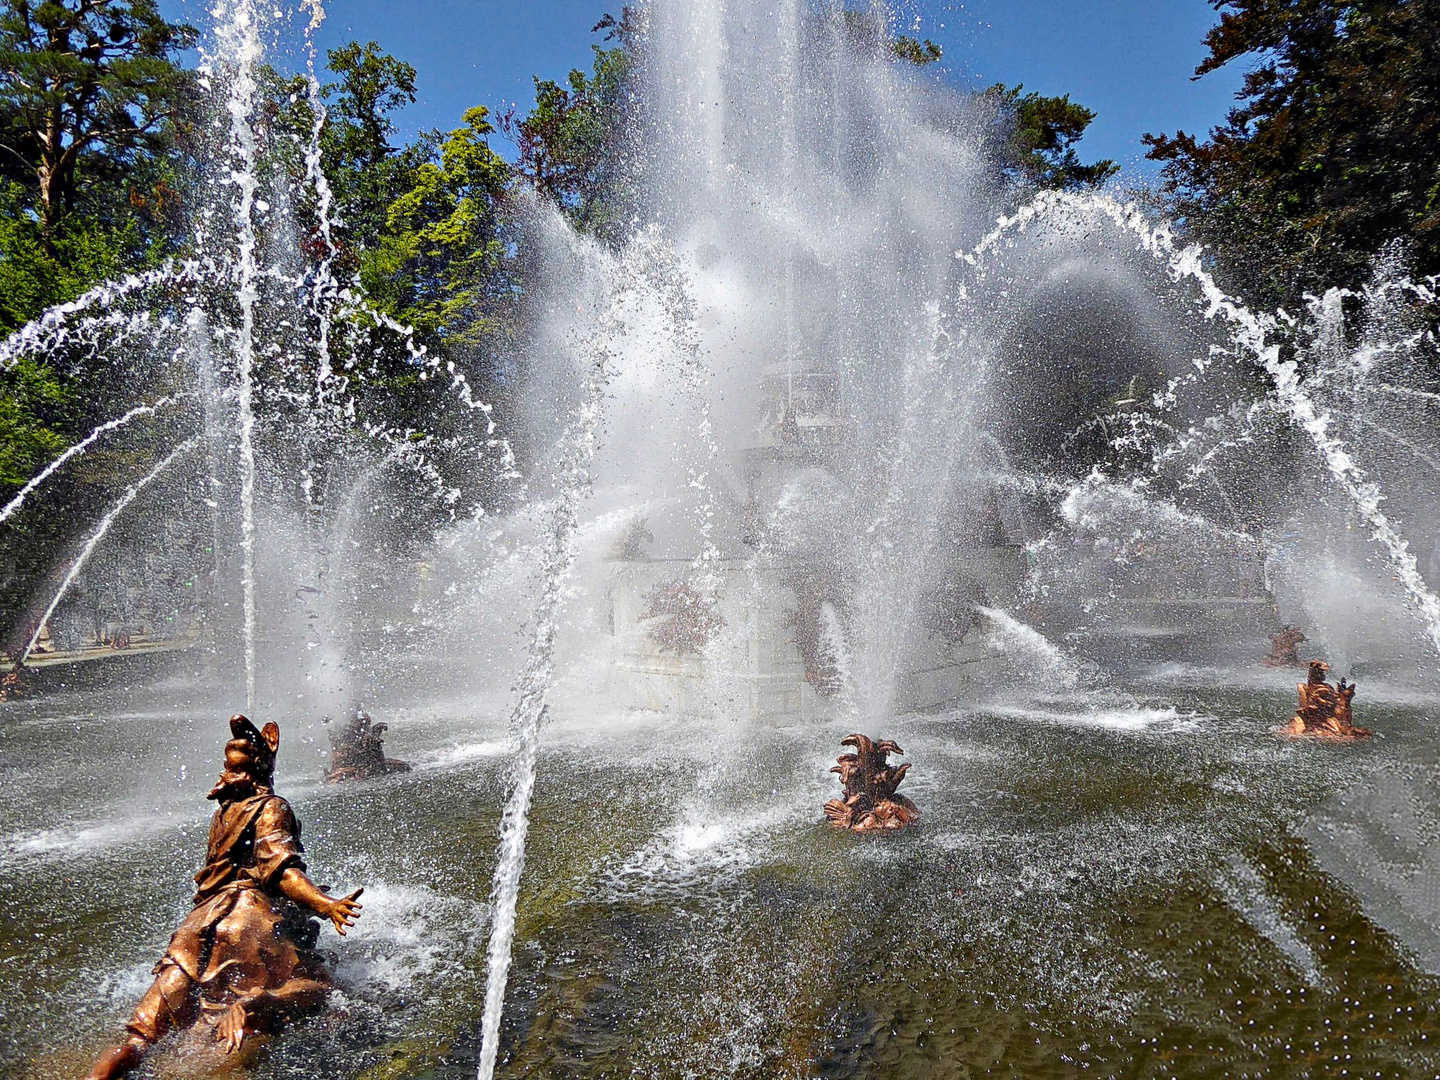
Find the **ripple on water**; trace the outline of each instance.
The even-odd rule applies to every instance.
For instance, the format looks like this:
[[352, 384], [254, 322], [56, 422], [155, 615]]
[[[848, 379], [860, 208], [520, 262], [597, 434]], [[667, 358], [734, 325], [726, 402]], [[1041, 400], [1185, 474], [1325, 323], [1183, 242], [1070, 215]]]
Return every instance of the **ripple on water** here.
[[1181, 713], [1176, 707], [1157, 707], [1129, 706], [1074, 710], [1020, 706], [991, 706], [988, 711], [1004, 717], [1077, 727], [1164, 734], [1188, 732], [1198, 730], [1205, 719], [1211, 719], [1195, 713]]
[[485, 934], [486, 913], [465, 900], [418, 885], [373, 880], [364, 887], [362, 915], [348, 935], [335, 970], [336, 985], [355, 997], [403, 995], [446, 974], [456, 955], [476, 951]]
[[1316, 954], [1306, 943], [1295, 926], [1287, 920], [1269, 891], [1264, 880], [1251, 864], [1238, 854], [1232, 854], [1226, 861], [1226, 866], [1216, 886], [1226, 900], [1257, 933], [1276, 947], [1279, 952], [1305, 979], [1310, 986], [1320, 989], [1325, 983]]
[[47, 829], [17, 833], [0, 840], [0, 869], [8, 870], [17, 865], [33, 861], [51, 861], [84, 857], [149, 838], [171, 830], [200, 823], [207, 816], [192, 812], [166, 814], [144, 813], [111, 820], [91, 821]]
[[510, 739], [499, 739], [452, 745], [432, 752], [425, 757], [412, 763], [416, 771], [445, 770], [464, 766], [476, 761], [485, 760], [512, 754], [516, 751], [516, 744]]

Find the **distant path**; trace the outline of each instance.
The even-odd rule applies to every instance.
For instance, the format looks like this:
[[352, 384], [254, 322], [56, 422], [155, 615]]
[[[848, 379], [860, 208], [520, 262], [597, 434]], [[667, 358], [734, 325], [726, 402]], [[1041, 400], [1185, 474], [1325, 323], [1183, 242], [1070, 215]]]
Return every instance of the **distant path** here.
[[[62, 650], [32, 653], [25, 665], [28, 670], [139, 656], [184, 651], [199, 643], [200, 637], [196, 635], [172, 639], [153, 640], [134, 638], [127, 648], [117, 649], [109, 645], [95, 644], [76, 650]], [[0, 654], [4, 659], [0, 663], [0, 671], [7, 672], [14, 670], [14, 659], [8, 654]]]

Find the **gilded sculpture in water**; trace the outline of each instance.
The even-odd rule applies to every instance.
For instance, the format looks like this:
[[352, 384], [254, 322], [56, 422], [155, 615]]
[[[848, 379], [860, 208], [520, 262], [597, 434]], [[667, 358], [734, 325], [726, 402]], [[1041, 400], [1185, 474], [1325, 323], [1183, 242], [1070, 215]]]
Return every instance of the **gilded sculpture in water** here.
[[1310, 662], [1307, 682], [1298, 684], [1299, 708], [1285, 729], [1288, 735], [1309, 736], [1341, 740], [1356, 740], [1368, 738], [1371, 734], [1370, 730], [1353, 725], [1352, 703], [1356, 687], [1342, 678], [1334, 687], [1325, 679], [1331, 667], [1323, 661], [1315, 660]]
[[1307, 640], [1303, 632], [1296, 626], [1285, 626], [1271, 637], [1271, 652], [1261, 661], [1268, 667], [1301, 667], [1305, 666], [1299, 655], [1299, 644]]
[[856, 832], [874, 832], [900, 829], [919, 822], [920, 814], [915, 804], [895, 791], [910, 768], [909, 764], [891, 767], [888, 760], [890, 754], [903, 755], [904, 751], [893, 741], [883, 740], [878, 743], [863, 735], [853, 733], [842, 740], [842, 745], [854, 747], [855, 752], [842, 755], [831, 771], [839, 774], [845, 795], [826, 804], [824, 811], [829, 822], [834, 828]]
[[130, 1019], [126, 1040], [105, 1053], [88, 1074], [87, 1080], [114, 1080], [138, 1067], [148, 1050], [170, 1032], [195, 1027], [209, 1028], [223, 1053], [238, 1052], [251, 1038], [322, 1005], [332, 988], [321, 956], [315, 948], [322, 925], [312, 916], [328, 919], [342, 937], [359, 916], [361, 888], [340, 899], [327, 894], [307, 877], [300, 838], [301, 826], [287, 801], [273, 792], [272, 783], [280, 732], [273, 722], [258, 730], [244, 715], [233, 716], [221, 774], [208, 798], [219, 802], [210, 827], [205, 866], [194, 876], [198, 886], [192, 910], [179, 927], [154, 972], [155, 980]]
[[341, 729], [330, 734], [331, 748], [330, 764], [325, 776], [325, 782], [330, 784], [356, 780], [369, 779], [394, 773], [411, 772], [411, 766], [404, 761], [387, 758], [384, 753], [384, 734], [388, 729], [385, 723], [375, 723], [365, 711], [358, 709]]

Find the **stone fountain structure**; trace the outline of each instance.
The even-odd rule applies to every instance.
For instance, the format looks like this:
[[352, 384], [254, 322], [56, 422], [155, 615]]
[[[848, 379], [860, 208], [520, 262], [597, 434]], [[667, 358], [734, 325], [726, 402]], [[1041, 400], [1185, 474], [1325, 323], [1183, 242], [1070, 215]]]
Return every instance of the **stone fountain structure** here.
[[[847, 600], [854, 587], [849, 568], [786, 548], [785, 524], [767, 521], [766, 512], [800, 481], [837, 484], [856, 435], [846, 417], [841, 378], [833, 369], [769, 373], [760, 380], [756, 422], [741, 457], [741, 492], [723, 492], [725, 518], [738, 524], [725, 554], [702, 564], [712, 583], [713, 597], [702, 597], [689, 582], [696, 577], [696, 557], [651, 557], [646, 551], [655, 538], [634, 518], [604, 563], [601, 624], [605, 629], [606, 685], [597, 692], [620, 708], [700, 718], [713, 714], [718, 698], [729, 715], [783, 725], [842, 715], [850, 673], [846, 639]], [[971, 613], [973, 604], [1012, 603], [1025, 575], [1023, 517], [998, 511], [999, 497], [987, 501], [992, 520], [977, 529], [965, 552], [966, 582], [957, 590], [932, 590], [923, 599], [927, 614], [907, 630], [894, 707], [904, 710], [936, 708], [959, 700], [995, 659], [982, 620]]]

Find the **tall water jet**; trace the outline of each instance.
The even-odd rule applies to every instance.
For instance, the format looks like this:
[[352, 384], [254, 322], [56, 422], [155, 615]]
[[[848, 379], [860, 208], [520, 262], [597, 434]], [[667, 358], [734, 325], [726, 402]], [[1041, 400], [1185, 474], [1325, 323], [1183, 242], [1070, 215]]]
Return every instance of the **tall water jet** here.
[[[376, 460], [423, 478], [415, 494], [443, 508], [476, 510], [474, 492], [491, 459], [513, 476], [513, 459], [495, 427], [490, 406], [473, 393], [463, 370], [428, 351], [409, 328], [369, 303], [357, 279], [337, 280], [335, 198], [322, 167], [321, 138], [326, 120], [324, 93], [316, 71], [316, 33], [325, 15], [321, 0], [304, 0], [306, 93], [293, 117], [270, 115], [262, 76], [264, 43], [287, 16], [250, 0], [217, 2], [198, 73], [209, 124], [196, 129], [204, 190], [188, 223], [196, 256], [95, 288], [73, 302], [56, 307], [0, 344], [0, 363], [50, 355], [98, 369], [73, 372], [79, 377], [159, 385], [169, 391], [162, 400], [98, 422], [94, 432], [53, 461], [1, 512], [8, 521], [60, 470], [113, 433], [171, 423], [158, 411], [198, 396], [208, 439], [213, 578], [222, 591], [234, 583], [236, 603], [217, 593], [205, 622], [235, 632], [216, 644], [241, 661], [247, 703], [253, 707], [270, 605], [284, 606], [285, 581], [310, 561], [309, 552], [279, 550], [303, 542], [284, 519], [265, 529], [267, 504], [283, 517], [292, 491], [306, 499], [305, 513], [318, 518], [332, 512], [315, 500], [337, 494]], [[387, 364], [433, 391], [433, 422], [450, 426], [445, 443], [368, 408], [360, 389]], [[436, 447], [451, 455], [444, 469], [433, 460]], [[277, 652], [287, 649], [282, 634], [273, 641]], [[323, 543], [323, 527], [308, 534]]]
[[255, 66], [262, 56], [259, 16], [253, 0], [221, 0], [212, 13], [216, 23], [215, 54], [206, 60], [211, 72], [223, 71], [227, 82], [226, 112], [229, 119], [228, 149], [230, 161], [223, 183], [235, 189], [230, 208], [235, 232], [235, 295], [241, 314], [235, 337], [235, 359], [238, 375], [238, 449], [240, 472], [243, 646], [247, 710], [254, 709], [256, 665], [255, 530], [255, 489], [256, 485], [254, 392], [255, 340], [255, 313], [258, 300], [256, 245], [257, 140], [253, 124], [256, 96]]
[[576, 414], [560, 442], [554, 484], [554, 499], [538, 569], [541, 585], [535, 608], [535, 629], [520, 678], [516, 703], [510, 718], [510, 731], [517, 748], [512, 770], [511, 787], [502, 819], [498, 859], [491, 891], [492, 917], [486, 956], [486, 986], [481, 1031], [481, 1052], [477, 1070], [478, 1080], [492, 1080], [499, 1047], [499, 1035], [512, 952], [519, 885], [524, 866], [530, 807], [535, 784], [540, 734], [554, 672], [554, 649], [564, 597], [564, 587], [575, 560], [574, 545], [581, 503], [591, 484], [591, 467], [599, 445], [604, 395], [611, 373], [613, 340], [624, 332], [619, 306], [625, 294], [622, 288], [612, 301], [584, 352], [583, 395]]
[[[647, 161], [644, 195], [694, 290], [694, 310], [671, 322], [696, 326], [697, 343], [669, 334], [682, 358], [679, 381], [701, 402], [694, 428], [662, 409], [652, 378], [664, 369], [639, 341], [615, 350], [612, 415], [629, 418], [604, 449], [595, 445], [591, 398], [579, 403], [579, 425], [561, 438], [562, 467], [540, 563], [543, 582], [536, 625], [511, 723], [519, 747], [496, 872], [478, 1076], [489, 1078], [495, 1066], [541, 719], [549, 707], [593, 710], [592, 702], [551, 701], [561, 579], [572, 567], [578, 500], [593, 455], [596, 491], [665, 509], [653, 536], [659, 557], [627, 556], [610, 573], [640, 594], [623, 596], [625, 611], [655, 618], [657, 595], [679, 595], [686, 581], [666, 578], [665, 563], [681, 563], [724, 604], [725, 619], [782, 641], [788, 597], [801, 595], [806, 633], [864, 675], [847, 681], [875, 716], [953, 693], [959, 643], [927, 645], [926, 684], [905, 690], [907, 645], [925, 637], [939, 540], [958, 489], [968, 483], [964, 382], [983, 368], [983, 352], [941, 325], [953, 244], [977, 218], [962, 185], [932, 183], [966, 157], [965, 138], [946, 132], [920, 160], [878, 116], [858, 119], [871, 104], [929, 91], [889, 66], [884, 51], [853, 40], [837, 11], [815, 17], [804, 4], [788, 1], [777, 15], [781, 34], [749, 36], [754, 4], [655, 4], [642, 78], [654, 94], [650, 114], [638, 121], [663, 149]], [[709, 677], [722, 656], [704, 646], [704, 633], [645, 637], [642, 647], [679, 652], [677, 666]], [[894, 195], [947, 189], [953, 217], [936, 236], [929, 207], [911, 217], [873, 190], [877, 185]], [[813, 693], [795, 673], [743, 673], [786, 703]], [[639, 292], [672, 314], [685, 306], [663, 280], [641, 280]], [[829, 94], [858, 69], [865, 83], [848, 102], [815, 97], [819, 85]], [[534, 382], [566, 401], [560, 375], [547, 366]], [[702, 351], [715, 375], [709, 386], [689, 374]], [[617, 598], [607, 619], [618, 642], [623, 619]], [[648, 233], [632, 239], [626, 256], [642, 259]], [[978, 121], [958, 108], [948, 119], [959, 129]], [[697, 482], [702, 473], [728, 475], [729, 487]], [[782, 151], [772, 159], [753, 152], [772, 138]], [[774, 714], [759, 693], [750, 698], [760, 717]], [[536, 414], [556, 406], [541, 397]], [[585, 386], [596, 387], [593, 362]]]
[[[759, 639], [785, 641], [790, 623], [822, 649], [824, 604], [843, 625], [868, 713], [885, 713], [893, 701], [942, 700], [960, 665], [947, 644], [918, 666], [939, 675], [916, 680], [904, 655], [932, 613], [943, 558], [936, 544], [970, 477], [966, 384], [983, 372], [984, 351], [942, 325], [951, 272], [949, 246], [989, 214], [954, 176], [984, 169], [967, 138], [985, 120], [891, 62], [882, 19], [852, 18], [789, 1], [773, 12], [745, 4], [655, 4], [648, 10], [640, 76], [645, 112], [634, 120], [647, 151], [637, 166], [642, 204], [674, 251], [694, 298], [691, 322], [712, 376], [698, 387], [705, 399], [695, 418], [664, 414], [636, 359], [622, 364], [615, 414], [635, 418], [597, 463], [597, 488], [663, 507], [686, 500], [701, 525], [697, 533], [664, 510], [654, 522], [654, 555], [615, 569], [617, 605], [646, 617], [676, 618], [647, 600], [678, 586], [655, 561], [686, 561], [702, 594], [715, 593], [723, 629], [699, 655], [681, 649], [678, 662], [694, 685], [726, 686], [748, 716], [794, 715], [830, 709], [833, 690], [814, 664], [791, 661]], [[664, 700], [700, 717], [714, 710], [676, 679], [665, 685], [646, 649], [671, 650], [677, 643], [654, 637], [621, 645], [617, 616], [607, 616], [642, 701]], [[703, 467], [718, 480], [705, 490], [686, 488], [686, 473]], [[916, 116], [914, 100], [937, 115]]]
[[318, 355], [315, 387], [317, 399], [323, 402], [327, 393], [336, 389], [330, 385], [334, 375], [330, 346], [331, 318], [338, 286], [332, 269], [338, 249], [334, 235], [334, 193], [323, 168], [322, 139], [328, 117], [328, 111], [316, 69], [317, 55], [316, 37], [326, 17], [323, 0], [302, 0], [302, 7], [311, 16], [305, 30], [306, 80], [308, 102], [313, 114], [310, 139], [305, 152], [306, 179], [316, 195], [318, 229], [324, 252], [315, 269], [311, 295], [311, 308], [319, 314], [316, 348]]

